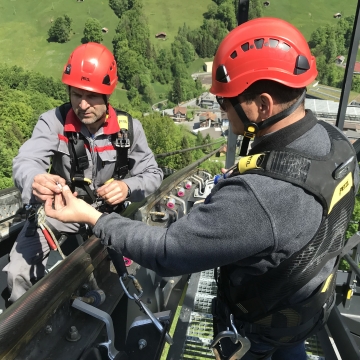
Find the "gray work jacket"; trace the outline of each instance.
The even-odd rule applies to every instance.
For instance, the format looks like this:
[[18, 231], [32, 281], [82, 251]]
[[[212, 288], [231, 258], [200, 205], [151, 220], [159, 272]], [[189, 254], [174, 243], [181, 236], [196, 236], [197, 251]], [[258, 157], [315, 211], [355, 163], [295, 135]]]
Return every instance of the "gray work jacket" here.
[[[13, 159], [13, 178], [16, 186], [21, 191], [23, 203], [27, 204], [34, 201], [32, 193], [32, 184], [35, 176], [42, 173], [47, 173], [51, 163], [55, 170], [62, 166], [61, 173], [65, 174], [66, 180], [70, 180], [70, 158], [65, 131], [75, 131], [80, 133], [87, 139], [88, 145], [86, 149], [89, 162], [89, 166], [84, 175], [92, 181], [91, 187], [95, 189], [103, 185], [113, 174], [116, 158], [116, 152], [111, 142], [111, 135], [119, 131], [116, 113], [113, 108], [109, 105], [109, 115], [103, 126], [92, 137], [86, 127], [77, 118], [72, 108], [68, 113], [64, 122], [58, 108], [53, 109], [41, 115], [35, 127], [31, 138], [22, 145], [17, 156]], [[131, 190], [130, 201], [135, 202], [140, 201], [155, 191], [161, 184], [163, 177], [162, 170], [158, 167], [153, 154], [148, 145], [144, 131], [139, 120], [133, 119], [133, 142], [128, 154], [129, 159], [130, 177], [123, 180]]]

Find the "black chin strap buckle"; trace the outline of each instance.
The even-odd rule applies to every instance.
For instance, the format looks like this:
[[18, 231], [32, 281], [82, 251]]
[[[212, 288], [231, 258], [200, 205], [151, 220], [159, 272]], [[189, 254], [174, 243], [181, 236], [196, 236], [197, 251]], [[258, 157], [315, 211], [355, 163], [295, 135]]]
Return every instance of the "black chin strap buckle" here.
[[250, 139], [254, 139], [256, 135], [258, 132], [259, 128], [257, 124], [251, 122], [245, 126], [244, 134], [243, 136]]

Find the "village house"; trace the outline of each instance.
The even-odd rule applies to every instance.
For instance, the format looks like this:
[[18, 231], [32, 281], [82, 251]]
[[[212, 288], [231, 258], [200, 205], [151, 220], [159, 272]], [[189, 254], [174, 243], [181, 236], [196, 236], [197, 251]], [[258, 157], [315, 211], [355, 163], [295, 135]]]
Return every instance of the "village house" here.
[[204, 67], [204, 71], [208, 73], [212, 73], [213, 62], [205, 62]]
[[216, 99], [216, 96], [210, 93], [204, 93], [199, 99], [199, 103], [198, 105], [203, 108], [214, 109], [219, 109], [219, 105]]
[[186, 120], [187, 109], [186, 107], [182, 107], [178, 106], [173, 109], [173, 114], [172, 119], [177, 122], [182, 122]]
[[342, 65], [345, 59], [345, 57], [341, 55], [340, 55], [336, 57], [335, 62], [337, 65]]
[[217, 123], [217, 117], [215, 113], [211, 112], [204, 112], [199, 115], [200, 128], [204, 128], [214, 126], [215, 123]]
[[158, 39], [166, 40], [167, 34], [164, 32], [160, 32], [158, 33], [154, 36]]

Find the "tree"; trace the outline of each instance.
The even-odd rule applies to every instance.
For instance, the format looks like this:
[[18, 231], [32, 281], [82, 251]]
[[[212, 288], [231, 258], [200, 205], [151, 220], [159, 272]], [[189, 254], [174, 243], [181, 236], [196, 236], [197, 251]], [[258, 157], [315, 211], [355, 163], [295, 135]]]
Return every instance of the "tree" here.
[[[188, 151], [180, 154], [181, 162], [181, 168], [185, 167], [191, 163], [192, 162], [192, 158], [191, 151]], [[181, 141], [181, 149], [186, 149], [190, 148], [190, 145], [188, 139], [186, 135], [184, 135]]]
[[262, 1], [260, 0], [251, 0], [249, 3], [249, 20], [252, 19], [258, 18], [263, 16], [263, 10]]
[[71, 18], [66, 15], [56, 18], [55, 20], [48, 31], [49, 41], [52, 41], [62, 43], [69, 41], [70, 39], [71, 24], [72, 22]]
[[83, 38], [83, 43], [92, 42], [100, 43], [103, 41], [103, 37], [102, 28], [100, 23], [97, 19], [93, 18], [90, 18], [86, 21], [83, 33], [84, 37]]
[[109, 6], [120, 19], [122, 15], [123, 15], [125, 11], [129, 10], [129, 4], [128, 0], [109, 0]]
[[215, 19], [218, 9], [218, 7], [216, 3], [213, 2], [209, 4], [207, 8], [207, 12], [205, 13], [204, 14], [204, 18], [207, 19]]
[[171, 99], [173, 102], [177, 104], [181, 102], [183, 97], [181, 82], [181, 81], [180, 77], [176, 77], [174, 81], [171, 93]]
[[228, 2], [223, 2], [222, 4], [218, 6], [216, 17], [216, 19], [219, 19], [226, 27], [229, 31], [230, 31], [236, 27], [237, 23], [234, 8], [232, 3]]

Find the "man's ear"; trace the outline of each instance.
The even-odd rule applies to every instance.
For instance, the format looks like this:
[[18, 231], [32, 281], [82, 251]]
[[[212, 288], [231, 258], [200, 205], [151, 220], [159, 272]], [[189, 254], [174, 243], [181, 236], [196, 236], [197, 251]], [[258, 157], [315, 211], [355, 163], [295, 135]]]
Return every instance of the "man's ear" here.
[[268, 118], [272, 115], [273, 109], [274, 104], [273, 99], [268, 93], [261, 93], [259, 97], [260, 102], [259, 105], [259, 113], [262, 119], [264, 120]]

